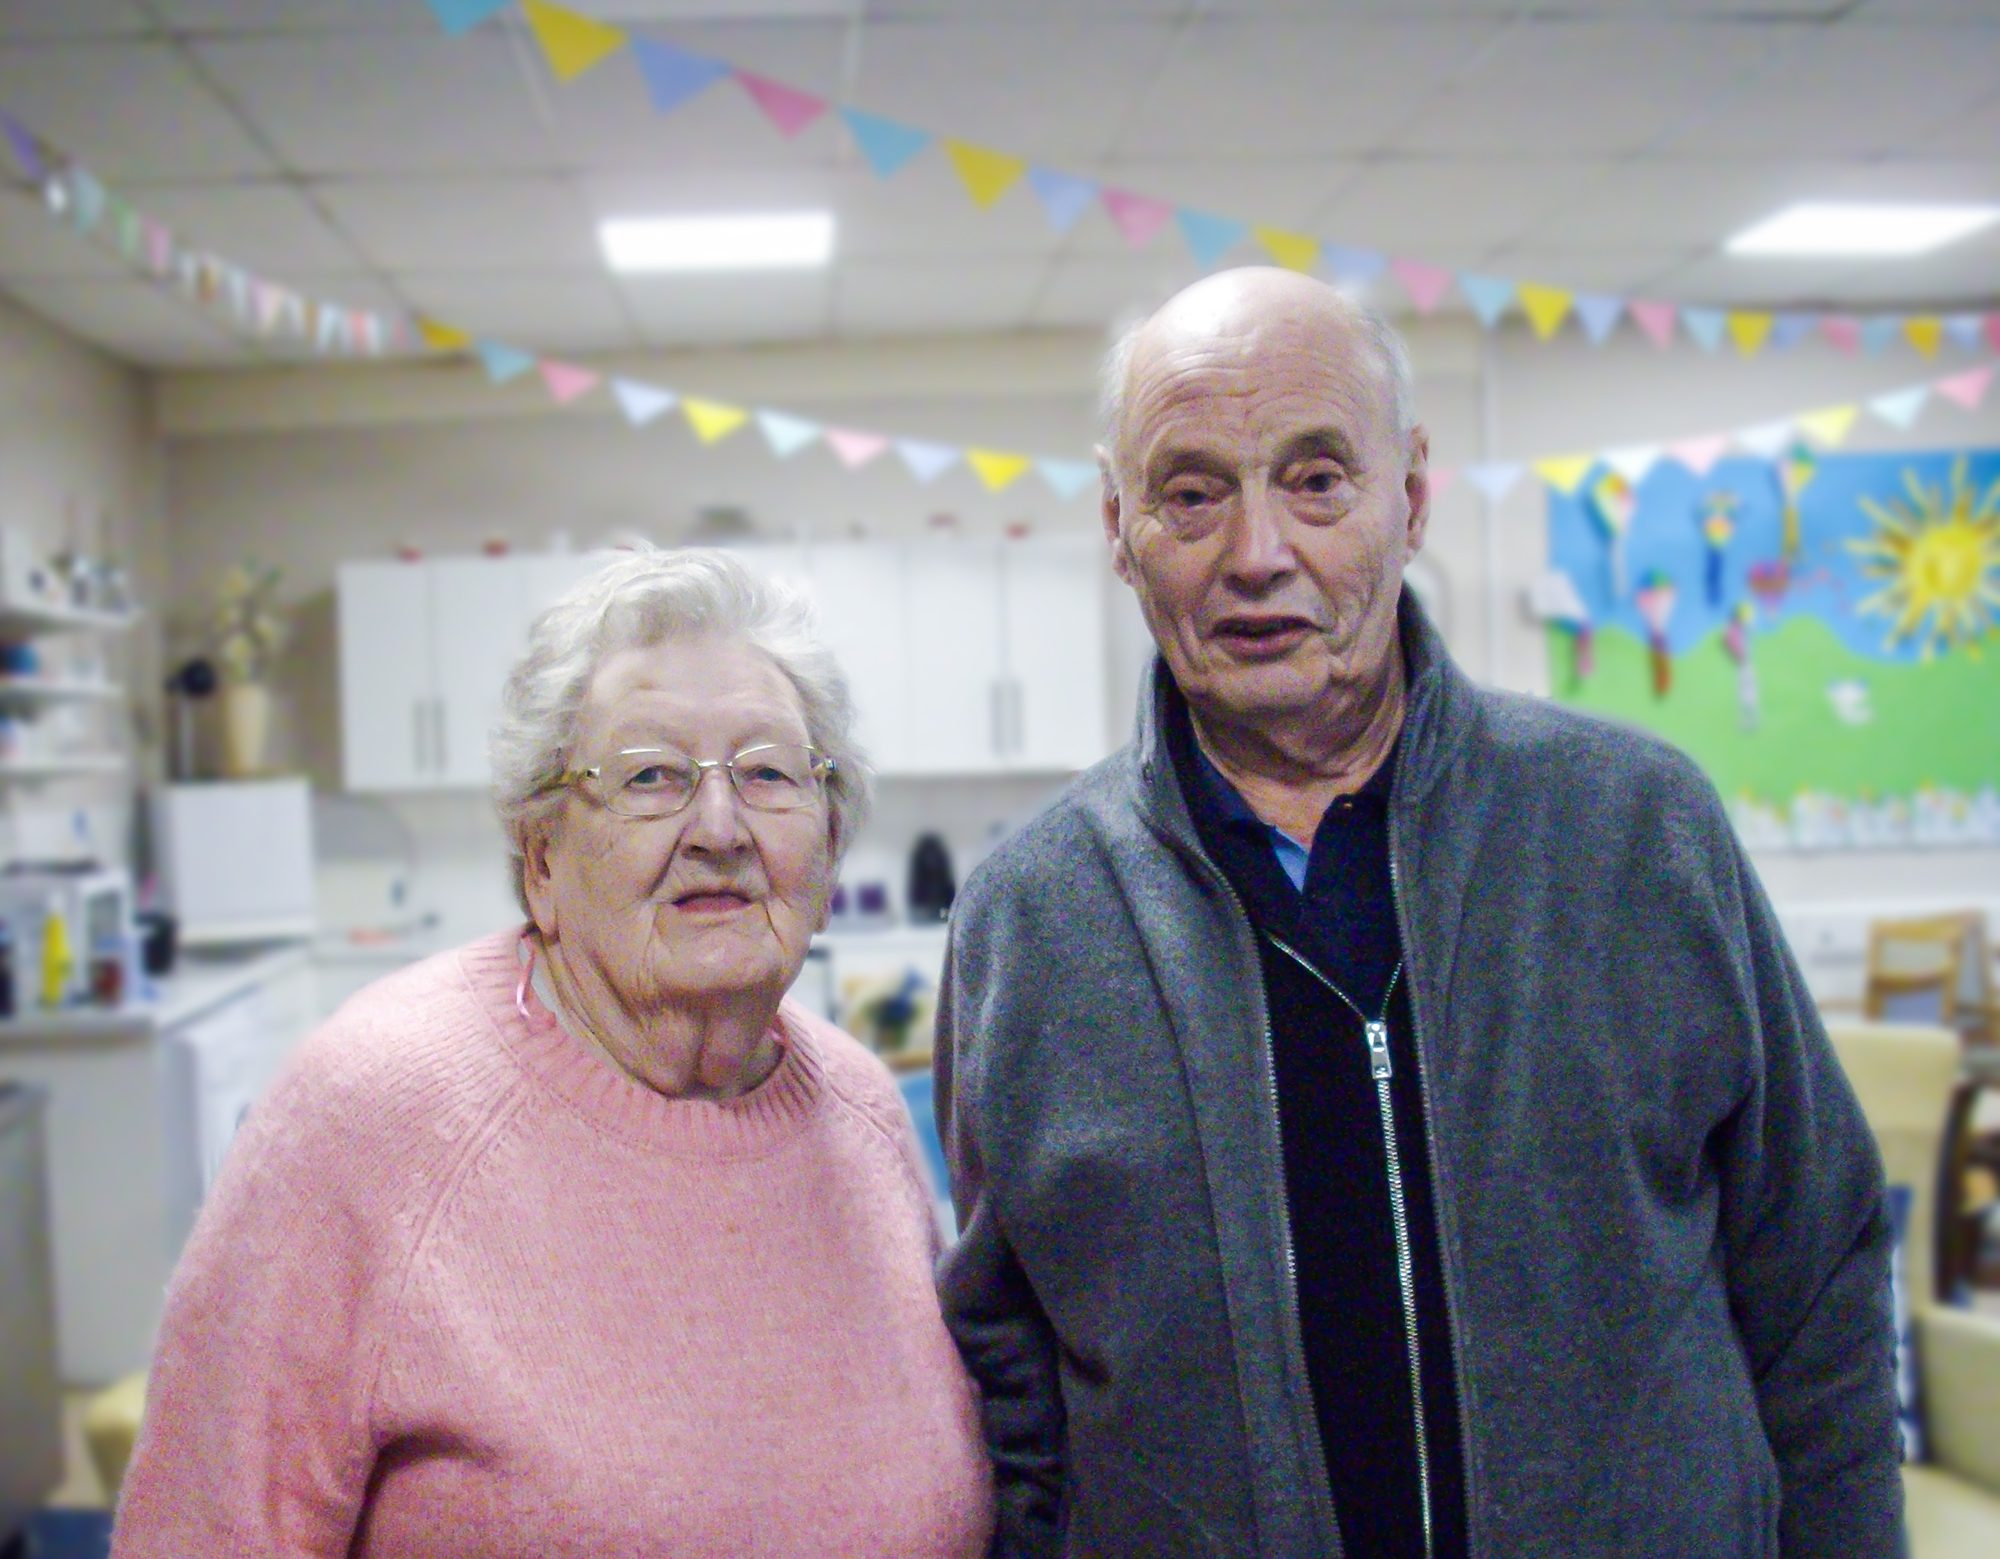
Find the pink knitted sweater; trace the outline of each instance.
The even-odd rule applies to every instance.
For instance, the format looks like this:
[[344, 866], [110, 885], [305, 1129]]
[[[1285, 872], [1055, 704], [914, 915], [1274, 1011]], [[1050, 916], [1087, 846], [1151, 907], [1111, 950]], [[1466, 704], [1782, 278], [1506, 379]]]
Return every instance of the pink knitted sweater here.
[[138, 1447], [123, 1490], [113, 1550], [118, 1559], [300, 1556], [569, 1557], [983, 1555], [992, 1512], [976, 1397], [943, 1325], [931, 1280], [937, 1240], [923, 1166], [900, 1095], [882, 1065], [841, 1032], [789, 1006], [778, 1020], [785, 1057], [757, 1090], [729, 1103], [666, 1100], [630, 1079], [569, 1036], [538, 1004], [515, 1010], [515, 937], [502, 934], [397, 974], [361, 993], [304, 1045], [241, 1131], [172, 1282]]

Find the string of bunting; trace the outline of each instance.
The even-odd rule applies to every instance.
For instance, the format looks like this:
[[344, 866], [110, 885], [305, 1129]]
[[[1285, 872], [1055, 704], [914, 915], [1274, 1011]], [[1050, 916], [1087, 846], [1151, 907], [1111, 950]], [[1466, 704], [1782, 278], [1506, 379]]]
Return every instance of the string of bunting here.
[[[1061, 499], [1078, 498], [1098, 480], [1095, 462], [981, 446], [963, 446], [823, 423], [788, 411], [693, 395], [650, 381], [612, 375], [474, 334], [426, 315], [387, 315], [309, 297], [215, 253], [186, 243], [168, 225], [139, 210], [92, 173], [0, 108], [0, 133], [51, 215], [86, 236], [111, 245], [136, 272], [227, 318], [234, 327], [260, 340], [292, 340], [328, 357], [374, 357], [421, 348], [474, 357], [495, 386], [538, 376], [552, 401], [565, 407], [604, 391], [633, 428], [647, 428], [676, 411], [703, 446], [715, 446], [754, 423], [775, 458], [789, 459], [822, 444], [844, 470], [857, 471], [892, 453], [915, 481], [928, 484], [962, 463], [988, 492], [999, 493], [1033, 472]], [[1432, 493], [1439, 496], [1462, 477], [1496, 505], [1530, 474], [1554, 491], [1572, 495], [1601, 463], [1635, 485], [1654, 464], [1671, 458], [1701, 476], [1732, 450], [1774, 462], [1792, 457], [1802, 443], [1831, 447], [1843, 442], [1864, 412], [1899, 431], [1911, 429], [1935, 399], [1976, 411], [1992, 386], [1997, 364], [1989, 362], [1860, 400], [1828, 404], [1753, 425], [1676, 440], [1528, 459], [1431, 468]]]
[[[782, 136], [792, 138], [833, 112], [872, 171], [884, 180], [898, 175], [935, 147], [941, 150], [973, 205], [989, 210], [1019, 186], [1031, 191], [1052, 230], [1063, 234], [1099, 206], [1129, 247], [1142, 250], [1172, 228], [1202, 269], [1212, 269], [1233, 253], [1252, 246], [1279, 265], [1359, 285], [1390, 278], [1420, 313], [1430, 314], [1456, 289], [1485, 328], [1494, 329], [1516, 308], [1539, 340], [1551, 340], [1572, 320], [1592, 344], [1601, 344], [1626, 320], [1657, 347], [1669, 347], [1679, 332], [1710, 353], [1729, 343], [1744, 357], [1791, 347], [1817, 334], [1848, 354], [1876, 353], [1903, 341], [1929, 359], [1948, 341], [1969, 353], [2000, 352], [2000, 311], [1866, 314], [1804, 310], [1724, 309], [1590, 292], [1453, 268], [1206, 211], [1035, 163], [1028, 158], [860, 110], [655, 37], [610, 24], [546, 0], [518, 0], [519, 9], [555, 79], [567, 84], [618, 56], [630, 56], [657, 113], [671, 114], [721, 82], [734, 82]], [[462, 35], [513, 6], [516, 0], [424, 0], [448, 35]]]

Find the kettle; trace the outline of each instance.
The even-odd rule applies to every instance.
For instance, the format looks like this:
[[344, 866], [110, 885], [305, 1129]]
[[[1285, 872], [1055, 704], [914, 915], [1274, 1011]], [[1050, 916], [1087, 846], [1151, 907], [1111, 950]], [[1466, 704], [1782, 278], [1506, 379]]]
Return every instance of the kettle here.
[[942, 839], [936, 833], [926, 833], [917, 839], [911, 855], [907, 897], [908, 913], [914, 923], [937, 923], [947, 920], [955, 895], [955, 886], [949, 854]]

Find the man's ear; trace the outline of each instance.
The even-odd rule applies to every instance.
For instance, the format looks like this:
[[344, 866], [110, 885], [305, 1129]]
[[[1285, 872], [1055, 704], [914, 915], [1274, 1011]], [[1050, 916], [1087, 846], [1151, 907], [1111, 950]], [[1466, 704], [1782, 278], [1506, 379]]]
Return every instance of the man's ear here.
[[1122, 504], [1119, 484], [1107, 449], [1100, 445], [1096, 450], [1101, 482], [1100, 514], [1111, 556], [1113, 570], [1122, 581], [1131, 584], [1126, 546], [1122, 533]]
[[1408, 452], [1404, 483], [1408, 509], [1406, 532], [1406, 560], [1413, 558], [1421, 551], [1425, 539], [1430, 511], [1431, 483], [1428, 468], [1428, 430], [1419, 425], [1408, 436]]
[[524, 889], [532, 920], [545, 941], [553, 942], [560, 936], [553, 883], [553, 865], [550, 856], [554, 819], [541, 819], [524, 826], [519, 838], [521, 852]]

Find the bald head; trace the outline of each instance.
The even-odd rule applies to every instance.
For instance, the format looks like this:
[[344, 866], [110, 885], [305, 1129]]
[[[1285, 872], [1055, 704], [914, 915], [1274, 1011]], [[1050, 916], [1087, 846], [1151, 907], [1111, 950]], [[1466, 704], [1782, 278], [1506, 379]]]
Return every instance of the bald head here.
[[1110, 349], [1102, 366], [1100, 405], [1103, 449], [1114, 474], [1123, 472], [1127, 390], [1132, 379], [1156, 354], [1176, 352], [1226, 338], [1254, 341], [1275, 335], [1308, 336], [1322, 342], [1332, 362], [1357, 351], [1366, 355], [1382, 390], [1384, 405], [1398, 435], [1414, 427], [1414, 392], [1407, 350], [1398, 333], [1380, 314], [1318, 279], [1275, 267], [1246, 267], [1216, 273], [1195, 282], [1124, 332]]

